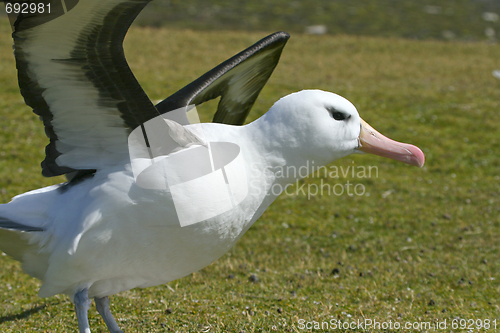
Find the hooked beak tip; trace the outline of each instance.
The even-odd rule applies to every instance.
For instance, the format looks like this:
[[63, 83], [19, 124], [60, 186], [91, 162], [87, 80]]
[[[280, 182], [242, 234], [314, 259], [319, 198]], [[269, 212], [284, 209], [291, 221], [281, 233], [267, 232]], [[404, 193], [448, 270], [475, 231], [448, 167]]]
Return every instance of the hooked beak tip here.
[[361, 119], [361, 130], [359, 138], [359, 146], [358, 150], [368, 153], [397, 160], [407, 164], [417, 166], [421, 168], [424, 166], [425, 160], [425, 156], [421, 149], [413, 145], [408, 144], [395, 141], [388, 138], [381, 134], [370, 126], [370, 125]]

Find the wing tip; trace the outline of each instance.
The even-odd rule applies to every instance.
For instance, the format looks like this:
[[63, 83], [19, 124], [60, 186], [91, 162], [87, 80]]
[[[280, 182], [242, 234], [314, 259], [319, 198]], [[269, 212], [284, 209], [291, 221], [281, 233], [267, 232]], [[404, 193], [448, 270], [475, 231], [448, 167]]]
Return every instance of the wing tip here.
[[288, 40], [291, 37], [289, 33], [284, 31], [280, 31], [276, 32], [270, 35], [272, 36], [276, 36], [282, 39]]
[[285, 45], [290, 37], [291, 37], [289, 33], [284, 31], [280, 31], [273, 33], [265, 37], [253, 45], [264, 45], [268, 46], [274, 44], [280, 44]]

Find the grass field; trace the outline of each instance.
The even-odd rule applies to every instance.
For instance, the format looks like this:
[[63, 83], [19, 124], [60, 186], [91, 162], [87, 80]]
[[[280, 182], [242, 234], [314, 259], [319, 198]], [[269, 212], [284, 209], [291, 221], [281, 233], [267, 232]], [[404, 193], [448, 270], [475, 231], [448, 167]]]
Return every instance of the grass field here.
[[[441, 42], [344, 36], [311, 36], [294, 34], [285, 49], [281, 62], [255, 105], [252, 118], [260, 116], [281, 96], [306, 88], [317, 88], [339, 93], [353, 102], [364, 119], [381, 132], [396, 140], [419, 145], [427, 156], [426, 167], [420, 169], [375, 156], [353, 156], [333, 163], [338, 167], [377, 167], [378, 173], [370, 178], [355, 176], [326, 177], [322, 174], [300, 181], [291, 195], [282, 195], [231, 251], [209, 267], [167, 285], [122, 293], [112, 298], [112, 310], [126, 332], [301, 332], [301, 322], [340, 320], [348, 321], [369, 319], [387, 323], [447, 322], [449, 333], [453, 319], [492, 320], [489, 332], [494, 332], [493, 319], [500, 328], [500, 251], [498, 239], [500, 234], [500, 81], [491, 75], [492, 70], [500, 67], [500, 47], [484, 43]], [[212, 32], [134, 28], [127, 37], [126, 50], [130, 64], [146, 91], [153, 100], [164, 98], [217, 64], [261, 38], [268, 33]], [[47, 142], [40, 121], [24, 103], [18, 91], [8, 23], [2, 20], [0, 31], [0, 202], [7, 202], [14, 195], [63, 180], [42, 178], [39, 165]], [[72, 305], [65, 295], [43, 299], [37, 297], [39, 282], [22, 273], [18, 263], [5, 256], [0, 256], [0, 332], [76, 332], [77, 324]], [[322, 182], [332, 185], [359, 184], [365, 195], [313, 195], [313, 189]], [[92, 307], [89, 323], [95, 332], [106, 332], [105, 325]], [[374, 329], [370, 332], [407, 332], [411, 330]], [[211, 109], [202, 107], [203, 119], [210, 119]], [[433, 331], [421, 328], [411, 332]], [[343, 331], [362, 331], [358, 328]]]
[[[144, 26], [187, 28], [201, 30], [280, 30], [284, 29], [290, 32], [304, 32], [307, 26], [324, 25], [328, 32], [334, 34], [350, 34], [372, 36], [401, 37], [419, 39], [447, 39], [474, 40], [497, 39], [500, 34], [500, 2], [496, 0], [358, 0], [296, 0], [292, 1], [274, 0], [261, 1], [249, 0], [232, 1], [224, 0], [172, 0], [168, 1], [155, 1], [149, 4], [137, 19], [137, 23]], [[492, 18], [488, 18], [484, 13], [494, 13]]]

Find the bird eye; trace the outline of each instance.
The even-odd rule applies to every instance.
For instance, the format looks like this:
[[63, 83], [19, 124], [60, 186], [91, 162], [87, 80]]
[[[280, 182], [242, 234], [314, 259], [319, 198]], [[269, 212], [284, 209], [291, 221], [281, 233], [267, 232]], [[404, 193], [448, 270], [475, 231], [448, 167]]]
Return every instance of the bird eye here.
[[336, 120], [341, 121], [346, 120], [350, 118], [350, 115], [347, 114], [339, 111], [334, 108], [335, 107], [328, 106], [326, 108], [332, 117], [333, 118]]

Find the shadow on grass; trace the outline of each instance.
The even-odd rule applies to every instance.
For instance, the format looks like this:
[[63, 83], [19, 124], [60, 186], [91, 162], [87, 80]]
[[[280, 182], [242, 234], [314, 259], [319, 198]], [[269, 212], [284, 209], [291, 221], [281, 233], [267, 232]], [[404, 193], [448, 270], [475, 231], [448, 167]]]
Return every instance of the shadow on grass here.
[[48, 305], [46, 304], [42, 304], [44, 305], [37, 306], [33, 308], [24, 311], [18, 314], [16, 314], [0, 317], [0, 324], [7, 322], [19, 320], [26, 318], [33, 314], [38, 312], [43, 309]]

